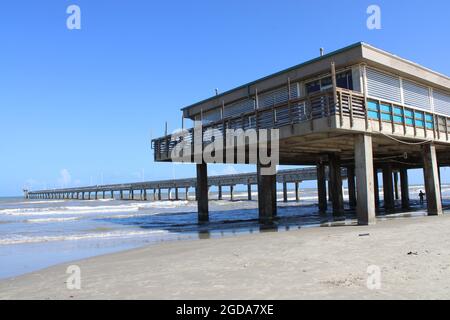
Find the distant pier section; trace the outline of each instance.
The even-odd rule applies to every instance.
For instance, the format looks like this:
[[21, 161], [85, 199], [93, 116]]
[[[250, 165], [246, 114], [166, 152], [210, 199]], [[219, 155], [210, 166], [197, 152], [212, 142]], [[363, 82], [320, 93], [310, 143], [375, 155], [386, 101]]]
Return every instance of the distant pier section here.
[[[175, 179], [159, 181], [122, 184], [102, 185], [84, 187], [60, 189], [32, 191], [24, 190], [24, 196], [28, 199], [66, 199], [89, 200], [102, 199], [141, 200], [145, 201], [150, 200], [157, 201], [166, 200], [190, 200], [190, 191], [194, 190], [193, 194], [197, 200], [196, 192], [197, 182], [197, 178], [189, 178], [187, 179]], [[208, 186], [217, 188], [218, 200], [223, 200], [224, 188], [228, 188], [228, 199], [233, 200], [235, 187], [238, 185], [243, 185], [247, 187], [248, 195], [248, 200], [252, 200], [252, 186], [257, 185], [257, 173], [244, 173], [240, 174], [208, 177]], [[283, 185], [283, 199], [287, 201], [288, 184], [294, 184], [296, 193], [296, 199], [299, 200], [299, 187], [301, 182], [316, 180], [317, 176], [316, 167], [290, 170], [285, 170], [277, 172], [277, 182]], [[167, 199], [163, 199], [162, 195], [162, 191], [167, 191], [166, 194]], [[341, 173], [346, 176], [346, 169]], [[181, 193], [185, 196], [183, 198], [179, 197]]]

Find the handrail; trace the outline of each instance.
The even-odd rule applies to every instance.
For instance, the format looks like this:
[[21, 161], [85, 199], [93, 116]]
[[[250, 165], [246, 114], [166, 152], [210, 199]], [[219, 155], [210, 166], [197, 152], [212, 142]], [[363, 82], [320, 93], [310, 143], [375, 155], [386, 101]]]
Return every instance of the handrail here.
[[[258, 129], [263, 128], [277, 128], [303, 122], [310, 121], [313, 130], [313, 120], [320, 118], [329, 117], [328, 125], [331, 125], [331, 117], [338, 112], [341, 116], [351, 113], [353, 117], [359, 117], [364, 116], [365, 110], [364, 96], [360, 93], [350, 90], [337, 88], [338, 97], [333, 98], [333, 90], [328, 90], [311, 94], [304, 97], [300, 97], [292, 99], [266, 107], [247, 111], [240, 114], [228, 117], [202, 125], [204, 131], [212, 128], [224, 131], [228, 128]], [[155, 160], [170, 159], [170, 151], [180, 142], [171, 140], [172, 135], [167, 135], [162, 137], [152, 140], [152, 144], [155, 154]], [[188, 134], [187, 140], [193, 142], [193, 128], [187, 130]]]

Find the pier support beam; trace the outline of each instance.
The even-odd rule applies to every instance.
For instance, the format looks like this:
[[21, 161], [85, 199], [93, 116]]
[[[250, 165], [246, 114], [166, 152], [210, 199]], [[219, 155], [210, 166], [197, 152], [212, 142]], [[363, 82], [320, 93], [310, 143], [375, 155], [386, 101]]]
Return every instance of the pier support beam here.
[[198, 209], [198, 218], [199, 222], [205, 222], [209, 221], [208, 192], [207, 169], [207, 163], [196, 164], [197, 174], [197, 181], [196, 194]]
[[265, 223], [271, 222], [273, 218], [277, 215], [277, 204], [276, 181], [276, 175], [261, 175], [261, 166], [259, 163], [257, 166], [258, 194], [258, 198], [259, 218], [260, 222]]
[[230, 185], [230, 201], [234, 201], [234, 185]]
[[426, 199], [427, 203], [428, 215], [442, 215], [443, 213], [442, 208], [440, 186], [439, 179], [439, 169], [437, 161], [436, 150], [435, 146], [432, 144], [428, 144], [423, 146], [422, 145], [424, 168], [424, 174]]
[[175, 187], [175, 200], [178, 201], [179, 201], [179, 192], [178, 187]]
[[355, 175], [355, 168], [352, 166], [348, 167], [347, 166], [348, 190], [349, 200], [349, 204], [351, 208], [355, 208], [357, 204], [356, 192]]
[[158, 188], [158, 201], [161, 201], [162, 200], [161, 189], [162, 188]]
[[409, 190], [408, 175], [407, 168], [403, 168], [399, 170], [401, 171], [400, 172], [401, 200], [403, 209], [408, 209], [410, 208], [409, 197]]
[[123, 200], [124, 198], [123, 190], [120, 190], [120, 200]]
[[374, 187], [373, 152], [372, 147], [372, 136], [365, 134], [360, 134], [355, 137], [355, 168], [357, 188], [357, 217], [359, 225], [369, 225], [375, 223], [376, 215], [375, 210]]
[[393, 183], [393, 177], [392, 168], [390, 164], [383, 167], [383, 183], [384, 203], [384, 207], [387, 211], [391, 211], [394, 210], [395, 206], [394, 196]]
[[249, 184], [247, 185], [248, 201], [251, 201], [252, 199], [252, 189], [251, 184]]
[[287, 203], [288, 202], [288, 198], [287, 183], [285, 182], [283, 182], [283, 202]]
[[399, 190], [398, 186], [399, 178], [398, 172], [394, 172], [393, 174], [394, 180], [394, 190], [395, 200], [399, 200], [400, 199], [399, 194]]
[[111, 199], [114, 199], [114, 191], [111, 191]]
[[223, 200], [222, 187], [220, 184], [218, 187], [218, 200]]
[[375, 208], [379, 208], [380, 207], [380, 203], [379, 186], [378, 171], [375, 167], [374, 169], [374, 188], [375, 204]]
[[295, 183], [295, 196], [296, 202], [299, 202], [300, 201], [299, 192], [299, 183], [297, 180]]
[[147, 189], [144, 189], [143, 191], [144, 195], [144, 199], [142, 200], [147, 201], [148, 200], [147, 191]]
[[316, 167], [317, 167], [317, 188], [318, 192], [319, 210], [324, 213], [327, 209], [327, 186], [325, 172], [325, 165], [321, 162], [319, 162]]
[[332, 200], [332, 189], [331, 184], [330, 177], [328, 177], [327, 184], [327, 192], [328, 202], [331, 202]]
[[343, 197], [342, 188], [342, 181], [340, 161], [340, 156], [333, 153], [329, 155], [330, 175], [330, 184], [331, 200], [333, 208], [333, 214], [342, 214], [344, 211]]

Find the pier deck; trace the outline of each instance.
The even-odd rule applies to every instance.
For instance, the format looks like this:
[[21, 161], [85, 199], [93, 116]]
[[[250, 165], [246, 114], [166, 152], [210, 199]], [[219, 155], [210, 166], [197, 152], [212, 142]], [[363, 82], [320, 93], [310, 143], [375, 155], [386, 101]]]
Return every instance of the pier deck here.
[[[225, 155], [214, 159], [214, 163], [230, 163], [225, 156], [229, 150], [235, 151], [234, 136], [228, 135], [227, 131], [233, 130], [248, 131], [278, 129], [279, 165], [316, 165], [320, 208], [326, 208], [325, 167], [329, 169], [330, 195], [334, 214], [340, 214], [343, 210], [342, 179], [341, 169], [347, 167], [349, 182], [350, 203], [356, 206], [359, 223], [363, 225], [375, 223], [376, 208], [379, 204], [378, 175], [373, 173], [383, 171], [384, 206], [388, 211], [393, 209], [398, 192], [394, 192], [400, 175], [403, 208], [407, 208], [409, 204], [407, 169], [423, 168], [429, 215], [442, 215], [439, 167], [450, 166], [450, 78], [414, 63], [364, 43], [359, 43], [215, 96], [182, 109], [184, 118], [194, 121], [196, 127], [187, 130], [181, 139], [177, 134], [167, 134], [152, 141], [155, 162], [179, 161], [177, 146], [188, 145], [187, 162], [197, 163], [197, 175], [199, 220], [208, 220], [208, 187], [207, 160], [199, 161], [197, 155], [223, 139], [221, 151]], [[258, 159], [248, 157], [243, 161], [235, 160], [231, 163], [257, 164], [259, 213], [262, 221], [268, 220], [276, 215], [276, 177], [260, 174], [264, 164]]]
[[[175, 197], [168, 200], [181, 200], [178, 196], [178, 190], [181, 189], [185, 191], [185, 195], [191, 189], [195, 189], [197, 185], [197, 178], [188, 178], [186, 179], [174, 179], [158, 181], [141, 182], [133, 183], [91, 186], [72, 188], [45, 190], [27, 191], [26, 196], [30, 199], [76, 199], [83, 200], [103, 198], [115, 198], [119, 192], [120, 199], [151, 200], [162, 200], [161, 195], [161, 190], [168, 190], [167, 194], [170, 195], [170, 191], [175, 191]], [[243, 173], [241, 174], [214, 176], [208, 178], [208, 187], [218, 187], [218, 195], [221, 197], [222, 188], [226, 187], [231, 189], [238, 185], [244, 185], [251, 189], [252, 185], [257, 184], [257, 173]], [[284, 170], [277, 172], [277, 182], [283, 185], [284, 189], [287, 189], [286, 184], [293, 183], [298, 187], [301, 182], [306, 181], [317, 180], [316, 168], [301, 168], [303, 169]], [[346, 169], [341, 173], [346, 176]], [[135, 192], [140, 193], [135, 196]]]

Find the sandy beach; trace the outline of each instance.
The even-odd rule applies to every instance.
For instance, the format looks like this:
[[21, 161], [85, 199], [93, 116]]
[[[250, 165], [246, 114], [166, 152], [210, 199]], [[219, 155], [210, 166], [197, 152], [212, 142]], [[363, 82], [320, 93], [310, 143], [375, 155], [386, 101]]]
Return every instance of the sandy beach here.
[[[314, 228], [283, 232], [271, 232], [237, 236], [228, 238], [166, 243], [64, 264], [15, 278], [0, 281], [0, 299], [367, 299], [446, 299], [450, 297], [450, 216], [385, 220], [369, 227], [352, 227]], [[68, 290], [66, 286], [67, 277], [66, 270], [69, 265], [78, 265], [81, 269], [81, 290]], [[372, 265], [380, 266], [381, 272], [381, 289], [369, 290], [367, 286], [367, 268]]]

